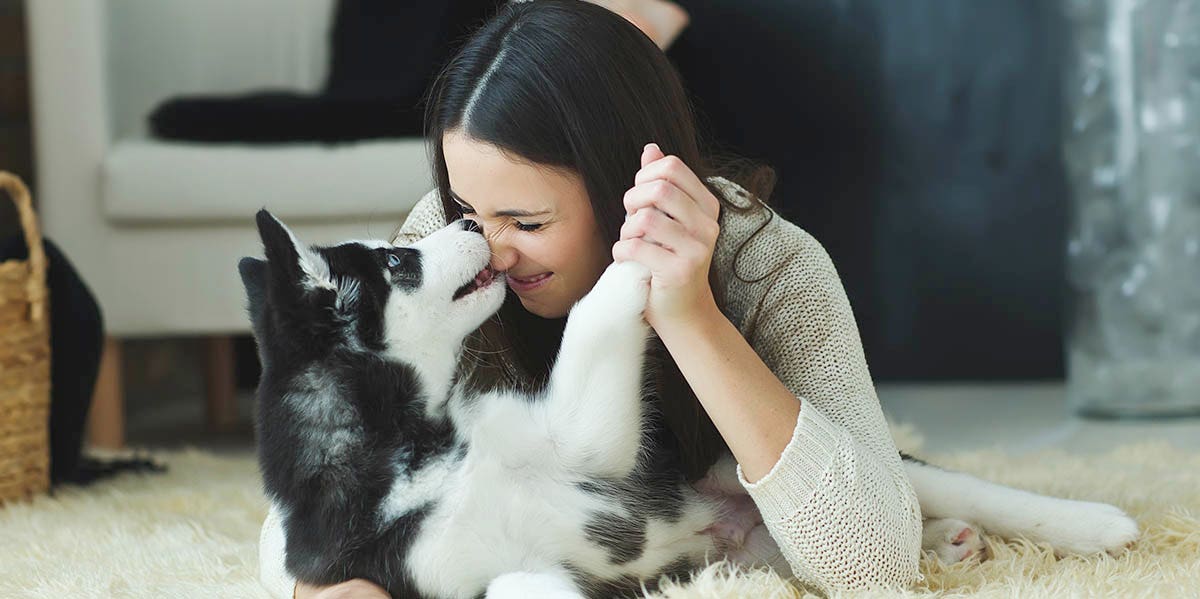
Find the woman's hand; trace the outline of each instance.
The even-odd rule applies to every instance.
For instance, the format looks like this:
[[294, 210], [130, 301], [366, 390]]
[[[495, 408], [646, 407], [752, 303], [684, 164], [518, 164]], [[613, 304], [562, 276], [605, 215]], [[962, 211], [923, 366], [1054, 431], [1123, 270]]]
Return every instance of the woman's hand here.
[[365, 579], [353, 579], [336, 585], [319, 587], [297, 582], [295, 592], [295, 599], [392, 599], [387, 591], [378, 585]]
[[613, 246], [612, 253], [616, 261], [633, 260], [646, 266], [652, 274], [646, 313], [647, 322], [662, 335], [663, 328], [720, 315], [707, 277], [718, 233], [719, 202], [693, 171], [676, 156], [665, 156], [656, 144], [651, 143], [644, 148], [634, 186], [625, 193], [624, 201], [627, 217], [620, 233], [620, 240]]

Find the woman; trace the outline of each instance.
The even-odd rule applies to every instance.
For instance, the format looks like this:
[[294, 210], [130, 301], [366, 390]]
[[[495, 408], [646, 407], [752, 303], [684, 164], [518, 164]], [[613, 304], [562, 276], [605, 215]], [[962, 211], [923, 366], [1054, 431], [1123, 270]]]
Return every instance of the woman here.
[[[610, 260], [643, 262], [653, 273], [645, 317], [661, 341], [663, 410], [684, 457], [689, 479], [697, 482], [726, 451], [738, 462], [737, 479], [760, 511], [765, 526], [797, 578], [826, 590], [909, 584], [917, 579], [922, 527], [919, 505], [890, 436], [868, 372], [853, 315], [833, 265], [819, 242], [757, 201], [768, 196], [774, 178], [768, 169], [718, 167], [704, 152], [679, 75], [653, 41], [626, 20], [598, 6], [575, 0], [539, 0], [508, 4], [464, 45], [431, 88], [427, 123], [437, 187], [416, 205], [394, 241], [407, 244], [459, 217], [476, 220], [494, 251], [492, 267], [508, 274], [509, 300], [474, 342], [482, 347], [468, 354], [506, 384], [537, 384], [555, 354], [567, 312], [593, 285]], [[378, 586], [357, 579], [325, 590], [298, 584], [295, 596], [387, 597]], [[282, 574], [282, 551], [263, 543], [263, 580], [274, 589], [291, 582]]]

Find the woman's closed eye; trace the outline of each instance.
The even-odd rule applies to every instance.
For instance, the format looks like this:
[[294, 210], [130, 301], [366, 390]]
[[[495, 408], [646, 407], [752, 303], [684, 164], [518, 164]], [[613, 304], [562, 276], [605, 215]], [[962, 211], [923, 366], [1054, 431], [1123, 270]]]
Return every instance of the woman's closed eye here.
[[[543, 223], [522, 223], [518, 221], [514, 221], [513, 223], [519, 231], [532, 232], [540, 229], [543, 225]], [[475, 210], [471, 207], [456, 200], [455, 203], [458, 209], [460, 216], [475, 214]]]

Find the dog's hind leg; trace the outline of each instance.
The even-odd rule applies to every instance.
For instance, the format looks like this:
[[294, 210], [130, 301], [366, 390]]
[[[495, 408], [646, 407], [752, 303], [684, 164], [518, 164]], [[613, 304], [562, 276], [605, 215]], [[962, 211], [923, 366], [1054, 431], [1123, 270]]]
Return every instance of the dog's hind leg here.
[[955, 518], [926, 518], [923, 523], [922, 550], [934, 553], [942, 563], [956, 563], [974, 557], [981, 556], [987, 551], [982, 536], [982, 532], [978, 526]]
[[1006, 538], [1023, 537], [1037, 543], [1047, 543], [1060, 555], [1069, 554], [1118, 553], [1138, 537], [1138, 525], [1117, 507], [1107, 504], [1050, 497], [989, 482], [967, 474], [945, 470], [925, 463], [905, 458], [903, 462], [917, 495], [923, 516], [927, 519], [951, 518], [976, 523], [988, 532]]

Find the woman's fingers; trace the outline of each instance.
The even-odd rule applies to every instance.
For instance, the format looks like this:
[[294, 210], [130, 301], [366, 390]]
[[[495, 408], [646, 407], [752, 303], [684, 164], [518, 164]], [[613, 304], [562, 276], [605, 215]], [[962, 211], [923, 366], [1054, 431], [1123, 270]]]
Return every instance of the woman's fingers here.
[[649, 143], [644, 146], [640, 166], [644, 167], [657, 160], [664, 158], [665, 156], [657, 144], [653, 143]]
[[620, 239], [641, 238], [678, 253], [690, 253], [694, 246], [699, 247], [705, 246], [705, 240], [699, 237], [689, 230], [681, 223], [656, 208], [650, 207], [641, 210], [636, 214], [627, 219], [621, 228]]
[[[655, 289], [671, 289], [687, 285], [692, 278], [692, 273], [695, 268], [696, 258], [685, 259], [675, 250], [671, 250], [647, 241], [643, 238], [631, 238], [619, 241], [612, 247], [612, 254], [615, 261], [634, 261], [648, 268], [652, 273], [651, 294], [655, 294]], [[684, 252], [694, 257], [698, 253], [694, 247]]]
[[[627, 191], [624, 200], [627, 213], [626, 223], [641, 222], [648, 225], [664, 219], [677, 223], [681, 228], [695, 238], [713, 246], [719, 233], [719, 225], [715, 220], [702, 213], [697, 204], [668, 182], [658, 180], [638, 186]], [[622, 227], [622, 239], [626, 236]]]
[[622, 226], [620, 232], [620, 239], [641, 238], [647, 241], [671, 250], [678, 246], [681, 238], [687, 236], [687, 231], [678, 221], [674, 220], [659, 210], [651, 207], [632, 215]]
[[699, 230], [698, 222], [706, 218], [695, 202], [670, 182], [662, 179], [641, 184], [627, 190], [623, 198], [623, 203], [627, 214], [631, 217], [646, 208], [655, 208], [666, 216], [681, 223], [690, 230]]
[[719, 202], [707, 187], [702, 183], [697, 175], [680, 159], [675, 155], [661, 157], [647, 162], [647, 156], [662, 156], [662, 152], [658, 149], [657, 144], [649, 144], [644, 150], [642, 157], [643, 166], [635, 176], [635, 186], [658, 179], [662, 179], [670, 182], [697, 203], [701, 210], [712, 219], [717, 220], [720, 208]]
[[660, 272], [675, 262], [675, 258], [670, 250], [641, 238], [632, 238], [619, 241], [613, 245], [612, 254], [615, 261], [633, 261], [641, 264], [655, 273]]

